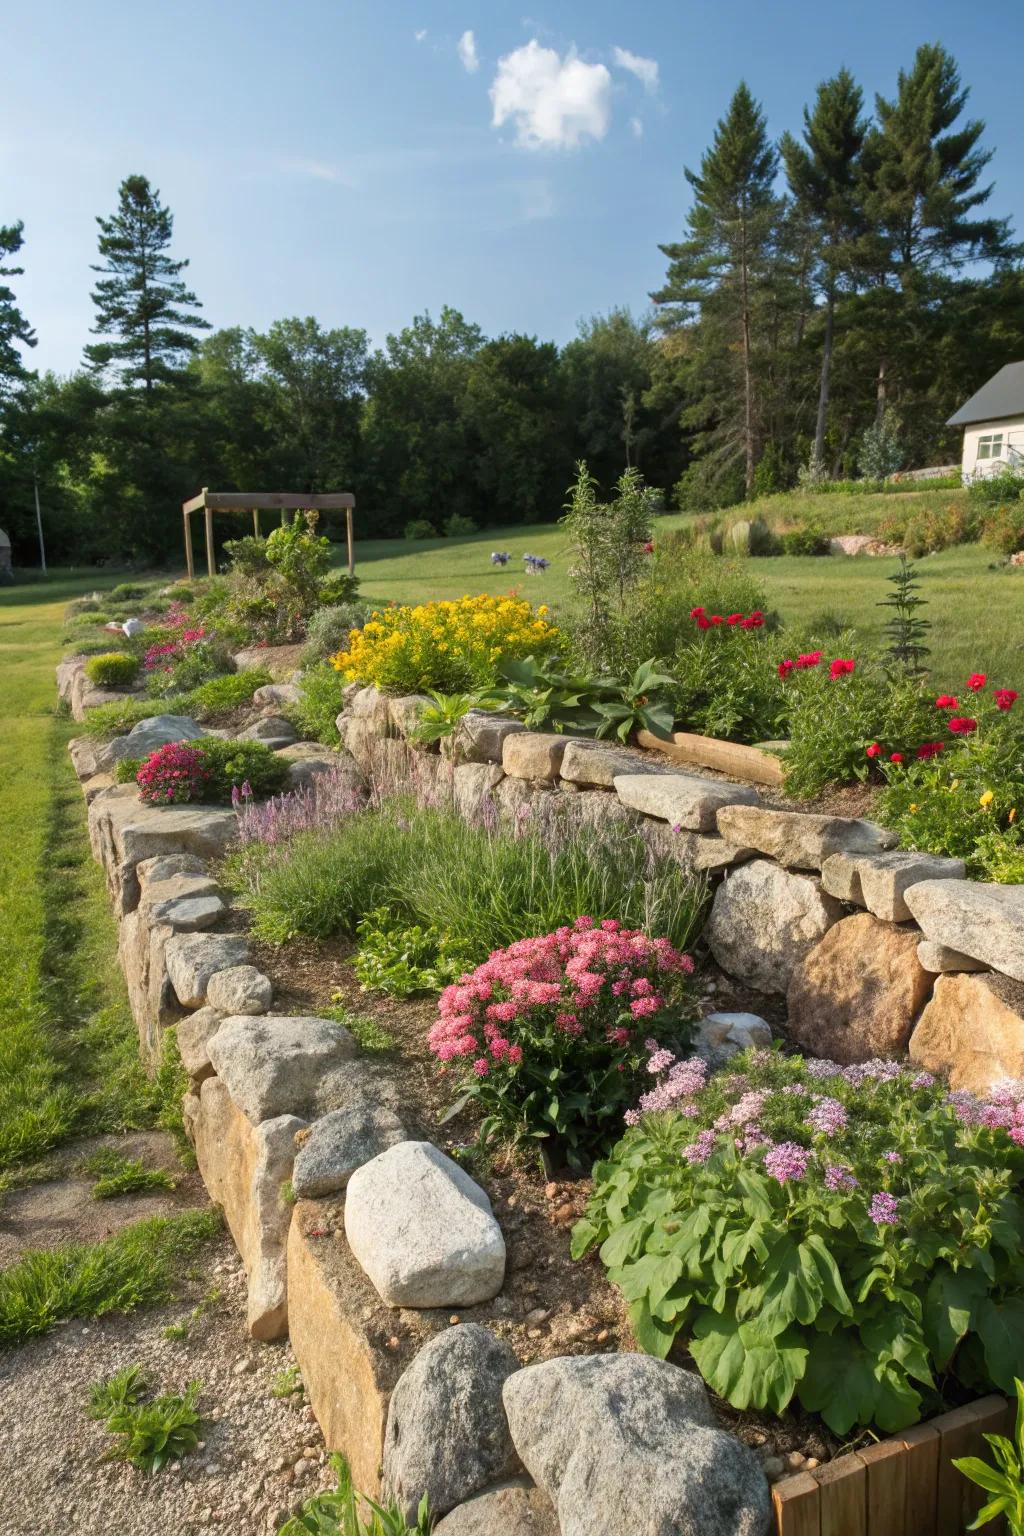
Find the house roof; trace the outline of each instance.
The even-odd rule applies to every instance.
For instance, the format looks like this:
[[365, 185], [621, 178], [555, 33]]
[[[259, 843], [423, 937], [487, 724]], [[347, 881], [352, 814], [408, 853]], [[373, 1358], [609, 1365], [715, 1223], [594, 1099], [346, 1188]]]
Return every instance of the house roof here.
[[995, 374], [948, 419], [947, 426], [965, 425], [1019, 416], [1024, 418], [1024, 360], [1006, 365]]

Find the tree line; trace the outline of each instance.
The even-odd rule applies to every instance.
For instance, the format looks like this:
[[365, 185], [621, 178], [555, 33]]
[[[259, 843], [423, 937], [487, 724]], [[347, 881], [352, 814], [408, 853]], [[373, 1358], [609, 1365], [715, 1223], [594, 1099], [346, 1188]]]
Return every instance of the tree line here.
[[21, 560], [33, 559], [37, 488], [54, 560], [155, 559], [178, 549], [180, 503], [204, 484], [221, 489], [355, 490], [361, 536], [395, 535], [415, 519], [441, 530], [452, 516], [494, 525], [550, 520], [559, 514], [576, 461], [583, 458], [603, 488], [634, 467], [673, 504], [698, 510], [857, 471], [864, 433], [884, 424], [909, 466], [957, 458], [958, 444], [943, 424], [953, 409], [1002, 363], [1024, 356], [1024, 255], [1007, 221], [989, 216], [983, 122], [966, 115], [967, 95], [954, 60], [940, 45], [924, 45], [890, 97], [877, 96], [869, 113], [862, 88], [845, 68], [820, 85], [798, 128], [775, 141], [752, 90], [741, 82], [697, 169], [685, 171], [693, 193], [682, 239], [662, 246], [668, 269], [649, 314], [637, 318], [624, 309], [587, 320], [564, 348], [521, 333], [489, 338], [454, 307], [419, 317], [375, 350], [359, 327], [324, 328], [314, 317], [281, 319], [263, 333], [241, 326], [212, 331], [186, 281], [187, 261], [172, 254], [173, 216], [144, 175], [124, 180], [113, 215], [99, 218], [93, 332], [80, 369], [65, 378], [29, 371], [34, 334], [9, 283], [21, 274], [22, 225], [0, 228], [0, 515]]

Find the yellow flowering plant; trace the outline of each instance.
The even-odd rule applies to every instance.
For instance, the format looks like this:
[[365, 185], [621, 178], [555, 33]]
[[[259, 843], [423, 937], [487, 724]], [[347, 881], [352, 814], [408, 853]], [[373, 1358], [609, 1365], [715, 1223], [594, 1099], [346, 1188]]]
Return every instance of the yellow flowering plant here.
[[432, 690], [448, 692], [485, 688], [496, 682], [500, 662], [550, 655], [557, 649], [561, 638], [558, 629], [549, 622], [547, 606], [534, 609], [526, 599], [480, 595], [411, 606], [395, 606], [374, 613], [362, 629], [350, 632], [348, 647], [331, 659], [347, 681], [359, 681], [396, 694]]

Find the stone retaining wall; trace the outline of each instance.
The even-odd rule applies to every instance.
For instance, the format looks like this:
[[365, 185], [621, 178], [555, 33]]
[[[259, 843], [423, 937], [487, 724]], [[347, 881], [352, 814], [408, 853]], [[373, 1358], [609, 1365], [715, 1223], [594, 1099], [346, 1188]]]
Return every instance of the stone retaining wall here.
[[[396, 1086], [336, 1021], [275, 1013], [271, 982], [251, 965], [244, 927], [211, 873], [236, 833], [233, 813], [209, 807], [143, 807], [133, 786], [114, 786], [108, 766], [129, 749], [81, 740], [70, 745], [88, 805], [90, 838], [120, 924], [119, 949], [145, 1060], [156, 1064], [171, 1026], [191, 1084], [182, 1112], [210, 1194], [221, 1206], [248, 1273], [248, 1327], [255, 1338], [290, 1337], [327, 1444], [349, 1456], [358, 1485], [402, 1501], [410, 1513], [426, 1487], [443, 1535], [620, 1536], [624, 1528], [699, 1529], [708, 1536], [764, 1536], [771, 1518], [767, 1485], [753, 1454], [715, 1426], [702, 1382], [677, 1367], [636, 1355], [571, 1356], [523, 1368], [483, 1322], [496, 1315], [505, 1281], [505, 1239], [484, 1191], [435, 1146], [409, 1138]], [[470, 715], [440, 753], [409, 740], [421, 701], [348, 690], [339, 755], [307, 742], [286, 748], [293, 784], [347, 761], [352, 776], [453, 806], [466, 817], [589, 834], [625, 826], [715, 883], [707, 940], [719, 964], [750, 986], [787, 998], [791, 1031], [811, 1050], [847, 1060], [903, 1050], [973, 1087], [1014, 1068], [1024, 1049], [1024, 913], [1019, 889], [970, 885], [957, 863], [892, 852], [888, 835], [870, 823], [771, 810], [750, 786], [676, 772], [646, 752], [540, 733], [494, 715]], [[417, 1317], [418, 1354], [393, 1337], [387, 1316]]]

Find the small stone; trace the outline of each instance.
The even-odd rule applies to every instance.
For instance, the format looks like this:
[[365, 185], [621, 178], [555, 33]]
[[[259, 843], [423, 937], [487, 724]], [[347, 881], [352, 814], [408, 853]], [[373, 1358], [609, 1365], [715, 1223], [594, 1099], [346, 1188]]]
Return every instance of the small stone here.
[[345, 1189], [354, 1170], [408, 1137], [394, 1109], [384, 1100], [365, 1099], [334, 1111], [317, 1120], [299, 1148], [293, 1173], [293, 1187], [297, 1198], [321, 1198]]
[[210, 978], [207, 987], [207, 1000], [209, 1005], [218, 1009], [223, 1015], [259, 1015], [267, 1012], [273, 999], [273, 988], [269, 978], [252, 965], [244, 964], [216, 971]]
[[782, 1476], [785, 1470], [785, 1464], [782, 1457], [776, 1455], [772, 1455], [765, 1458], [762, 1463], [762, 1467], [765, 1474], [770, 1480], [776, 1480]]
[[796, 1451], [791, 1451], [786, 1455], [785, 1460], [786, 1465], [789, 1470], [794, 1471], [798, 1470], [803, 1467], [806, 1459], [803, 1453]]
[[[559, 1192], [559, 1186], [552, 1182], [545, 1185], [544, 1194], [548, 1200], [554, 1200], [557, 1196]], [[512, 1198], [508, 1203], [512, 1206]]]
[[561, 735], [525, 732], [505, 735], [502, 746], [502, 766], [506, 775], [515, 778], [537, 781], [553, 780], [558, 777], [568, 738]]
[[929, 940], [923, 939], [919, 942], [917, 951], [919, 963], [927, 971], [933, 974], [940, 974], [960, 972], [979, 972], [988, 969], [983, 963], [945, 945]]
[[804, 1459], [804, 1470], [810, 1471], [819, 1466], [820, 1463], [817, 1457], [809, 1456]]

